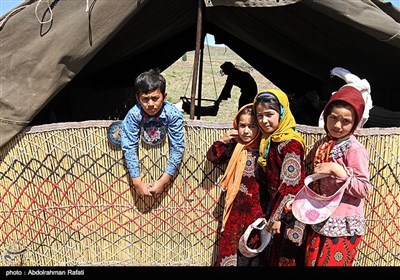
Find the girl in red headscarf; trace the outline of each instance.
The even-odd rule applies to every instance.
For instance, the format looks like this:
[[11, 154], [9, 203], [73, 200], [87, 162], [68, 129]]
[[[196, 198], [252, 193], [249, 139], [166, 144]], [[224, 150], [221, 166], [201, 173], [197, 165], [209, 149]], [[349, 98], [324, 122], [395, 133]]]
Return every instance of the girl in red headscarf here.
[[330, 99], [323, 110], [324, 128], [327, 134], [324, 138], [316, 142], [306, 159], [306, 165], [312, 164], [313, 173], [330, 174], [330, 176], [317, 181], [318, 184], [313, 185], [313, 189], [320, 194], [329, 196], [337, 191], [343, 184], [348, 183], [340, 204], [328, 219], [320, 223], [312, 225], [306, 243], [306, 249], [305, 262], [306, 266], [352, 266], [356, 253], [356, 249], [361, 240], [365, 228], [364, 209], [364, 200], [368, 194], [370, 188], [369, 169], [369, 156], [366, 149], [356, 138], [353, 134], [363, 116], [365, 105], [361, 92], [352, 86], [347, 85], [340, 88]]

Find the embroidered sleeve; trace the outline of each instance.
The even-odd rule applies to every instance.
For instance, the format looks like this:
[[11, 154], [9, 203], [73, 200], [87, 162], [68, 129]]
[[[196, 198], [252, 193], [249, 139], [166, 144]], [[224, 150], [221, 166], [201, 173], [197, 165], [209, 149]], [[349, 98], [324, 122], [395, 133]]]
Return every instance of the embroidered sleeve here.
[[287, 207], [288, 202], [292, 201], [293, 200], [295, 196], [290, 194], [289, 194], [285, 196], [284, 196], [278, 205], [274, 212], [271, 220], [274, 221], [279, 221], [288, 219], [286, 217], [291, 210]]
[[280, 175], [280, 183], [279, 190], [283, 195], [290, 194], [295, 195], [302, 187], [304, 183], [305, 174], [304, 161], [304, 150], [299, 142], [292, 140], [280, 150], [283, 155], [283, 160]]
[[297, 194], [298, 191], [303, 187], [306, 174], [304, 162], [304, 150], [301, 144], [298, 141], [292, 140], [290, 141], [286, 141], [281, 143], [279, 148], [279, 152], [283, 159], [281, 168], [280, 173], [280, 177], [278, 191], [279, 196], [276, 202], [275, 207], [272, 211], [272, 215], [275, 217], [280, 217], [281, 213], [280, 214], [277, 208], [281, 207], [284, 202], [291, 197]]
[[215, 164], [221, 164], [226, 162], [229, 160], [235, 145], [231, 142], [227, 143], [224, 143], [220, 141], [215, 141], [210, 147], [207, 152], [206, 155], [207, 160]]

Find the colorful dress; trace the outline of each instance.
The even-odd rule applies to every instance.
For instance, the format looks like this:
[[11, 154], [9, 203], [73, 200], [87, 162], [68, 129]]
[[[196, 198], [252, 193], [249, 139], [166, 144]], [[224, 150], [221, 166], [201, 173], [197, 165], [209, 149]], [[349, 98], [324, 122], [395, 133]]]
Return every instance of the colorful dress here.
[[[349, 183], [342, 198], [341, 202], [331, 216], [326, 220], [322, 222], [311, 226], [311, 230], [308, 237], [306, 245], [306, 257], [305, 262], [306, 266], [351, 266], [356, 256], [357, 247], [365, 230], [364, 205], [364, 200], [367, 196], [370, 188], [369, 173], [369, 156], [364, 146], [356, 139], [353, 134], [349, 138], [342, 141], [335, 142], [329, 153], [328, 161], [334, 161], [346, 167], [347, 177], [343, 178], [337, 178], [329, 177], [319, 180], [319, 193], [328, 195], [332, 194], [344, 184]], [[321, 149], [317, 149], [329, 141], [326, 137], [316, 143], [310, 153], [310, 159], [317, 159], [316, 153]]]
[[[296, 122], [290, 110], [288, 97], [282, 90], [274, 88], [260, 93], [256, 96], [254, 103], [256, 107], [262, 104], [266, 106], [273, 104], [279, 104], [279, 122], [277, 127], [270, 133], [264, 131], [261, 138], [259, 150], [260, 154], [258, 161], [260, 165], [266, 173], [265, 178], [268, 191], [270, 195], [270, 206], [271, 211], [268, 222], [271, 229], [280, 222], [279, 233], [275, 232], [269, 245], [271, 252], [268, 262], [268, 266], [304, 266], [304, 251], [305, 225], [294, 218], [291, 209], [291, 203], [296, 195], [304, 185], [304, 180], [306, 176], [306, 171], [304, 163], [305, 147], [305, 143], [303, 137], [296, 129]], [[268, 107], [274, 110], [275, 107]]]
[[[239, 190], [233, 202], [231, 211], [220, 236], [217, 258], [215, 264], [217, 266], [260, 266], [265, 265], [267, 250], [265, 250], [253, 258], [248, 258], [242, 255], [238, 249], [239, 240], [249, 225], [254, 222], [257, 218], [266, 217], [268, 202], [268, 197], [266, 189], [256, 180], [257, 161], [259, 155], [258, 150], [248, 150], [246, 165], [243, 175]], [[207, 153], [207, 159], [216, 164], [221, 164], [227, 162], [230, 158], [237, 142], [233, 140], [226, 144], [219, 141], [214, 142]], [[257, 233], [259, 231], [253, 231], [248, 240], [247, 245], [251, 248], [258, 248], [260, 245], [260, 239]]]
[[304, 258], [304, 248], [303, 239], [305, 235], [305, 225], [295, 220], [287, 204], [304, 185], [304, 179], [306, 174], [304, 166], [304, 150], [302, 144], [295, 140], [287, 140], [283, 142], [271, 142], [269, 153], [267, 158], [266, 181], [267, 187], [270, 194], [270, 206], [271, 210], [270, 219], [275, 221], [280, 220], [281, 224], [280, 234], [274, 234], [272, 241], [269, 246], [271, 247], [271, 254], [268, 263], [271, 266], [302, 266]]
[[[306, 159], [306, 164], [312, 164], [313, 169], [320, 163], [335, 162], [343, 167], [347, 175], [343, 177], [330, 176], [317, 181], [316, 185], [310, 186], [321, 195], [331, 195], [346, 184], [344, 193], [338, 206], [328, 219], [312, 226], [306, 243], [305, 266], [352, 266], [356, 256], [357, 248], [365, 231], [364, 201], [370, 191], [369, 156], [367, 150], [356, 138], [353, 134], [358, 126], [362, 127], [364, 114], [368, 115], [371, 103], [366, 109], [363, 93], [353, 86], [349, 84], [342, 87], [332, 95], [325, 107], [323, 113], [324, 127], [326, 134], [324, 138], [316, 142]], [[338, 129], [337, 121], [338, 117], [333, 114], [330, 125], [328, 125], [328, 117], [336, 106], [340, 108], [353, 107], [352, 117], [353, 125], [348, 134], [339, 138], [335, 138], [330, 134]]]

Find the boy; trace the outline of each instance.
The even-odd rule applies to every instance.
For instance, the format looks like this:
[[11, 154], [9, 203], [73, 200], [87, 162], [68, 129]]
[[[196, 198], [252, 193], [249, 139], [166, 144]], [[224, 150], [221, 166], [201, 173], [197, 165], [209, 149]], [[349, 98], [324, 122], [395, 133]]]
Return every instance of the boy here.
[[[121, 145], [132, 182], [132, 184], [139, 196], [149, 196], [162, 193], [163, 189], [168, 185], [182, 160], [184, 149], [184, 138], [183, 117], [180, 111], [171, 103], [167, 101], [166, 84], [165, 78], [160, 74], [159, 70], [152, 69], [142, 73], [135, 79], [135, 94], [138, 104], [131, 108], [122, 122], [121, 127]], [[169, 158], [163, 175], [157, 180], [151, 183], [143, 183], [140, 175], [139, 157], [138, 155], [139, 137], [147, 144], [152, 145], [159, 145], [165, 138], [168, 133], [169, 141]]]

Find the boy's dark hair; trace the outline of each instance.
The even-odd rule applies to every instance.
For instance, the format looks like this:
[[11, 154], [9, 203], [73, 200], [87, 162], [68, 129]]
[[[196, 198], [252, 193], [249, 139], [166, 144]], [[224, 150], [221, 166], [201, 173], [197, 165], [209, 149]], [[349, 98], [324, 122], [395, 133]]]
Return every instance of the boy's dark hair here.
[[162, 74], [161, 74], [159, 69], [155, 68], [157, 69], [151, 69], [140, 74], [135, 80], [135, 94], [138, 95], [142, 93], [148, 93], [156, 90], [159, 89], [163, 95], [165, 94], [166, 90], [166, 81]]

